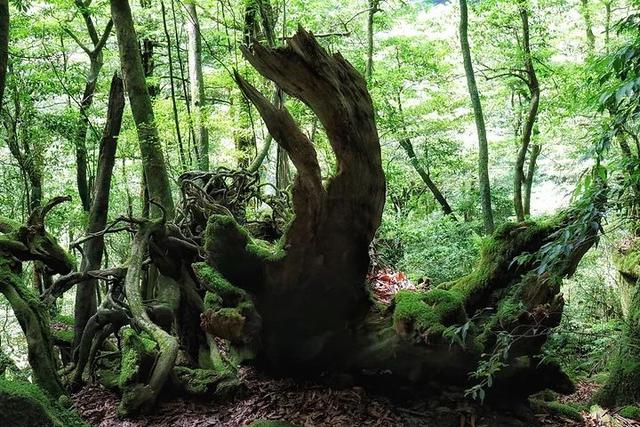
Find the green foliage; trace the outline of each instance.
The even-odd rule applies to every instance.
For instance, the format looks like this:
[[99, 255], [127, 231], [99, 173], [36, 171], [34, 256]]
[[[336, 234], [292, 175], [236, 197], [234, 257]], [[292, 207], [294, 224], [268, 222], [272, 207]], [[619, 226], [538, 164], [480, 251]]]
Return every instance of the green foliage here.
[[557, 359], [571, 378], [578, 379], [594, 376], [606, 371], [617, 344], [622, 326], [622, 316], [619, 296], [609, 273], [609, 261], [606, 257], [607, 250], [604, 246], [590, 250], [573, 277], [564, 281], [563, 290], [565, 304], [560, 325], [549, 338], [544, 353]]
[[449, 218], [438, 215], [422, 218], [417, 215], [412, 215], [406, 218], [388, 218], [382, 225], [375, 242], [376, 248], [383, 264], [390, 264], [402, 271], [406, 272], [412, 281], [427, 278], [435, 284], [445, 282], [461, 276], [470, 270], [476, 258], [479, 240], [476, 231], [476, 224], [462, 223], [453, 221]]

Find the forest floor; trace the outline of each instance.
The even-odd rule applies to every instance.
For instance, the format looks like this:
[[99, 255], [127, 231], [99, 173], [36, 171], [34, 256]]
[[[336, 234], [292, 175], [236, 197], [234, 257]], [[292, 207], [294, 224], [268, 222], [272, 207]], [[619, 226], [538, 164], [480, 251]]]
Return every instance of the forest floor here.
[[[359, 387], [335, 388], [318, 383], [296, 382], [290, 379], [274, 379], [256, 373], [253, 369], [243, 368], [241, 378], [247, 389], [241, 398], [222, 402], [199, 400], [171, 399], [161, 401], [154, 413], [137, 418], [124, 420], [117, 417], [118, 396], [98, 385], [88, 386], [74, 396], [75, 405], [82, 416], [94, 426], [105, 427], [140, 427], [163, 426], [192, 427], [221, 426], [226, 427], [247, 425], [256, 420], [280, 420], [301, 426], [425, 426], [442, 427], [447, 426], [476, 427], [539, 426], [595, 427], [618, 426], [623, 427], [640, 426], [638, 422], [617, 418], [618, 424], [610, 424], [600, 415], [586, 414], [583, 423], [556, 414], [540, 413], [523, 415], [525, 411], [514, 408], [492, 408], [478, 405], [465, 399], [462, 391], [448, 390], [427, 398], [392, 402], [389, 398], [372, 394]], [[586, 402], [594, 389], [587, 383], [580, 385], [574, 395], [563, 397], [562, 402]]]
[[[240, 378], [247, 390], [235, 400], [217, 401], [209, 399], [184, 399], [172, 397], [160, 401], [154, 413], [131, 419], [124, 420], [117, 416], [118, 395], [98, 385], [89, 385], [74, 396], [75, 405], [81, 415], [95, 427], [147, 427], [156, 426], [199, 427], [217, 426], [226, 427], [245, 426], [257, 420], [280, 420], [299, 426], [347, 427], [360, 426], [394, 427], [398, 426], [463, 427], [530, 427], [534, 426], [593, 427], [640, 427], [640, 423], [597, 409], [582, 413], [583, 421], [576, 421], [555, 412], [551, 414], [543, 409], [531, 410], [527, 405], [494, 407], [479, 404], [466, 398], [462, 389], [440, 389], [427, 395], [418, 396], [411, 393], [390, 400], [388, 392], [385, 396], [372, 393], [361, 387], [349, 385], [336, 386], [336, 379], [320, 382], [300, 381], [269, 377], [247, 367], [240, 369]], [[425, 284], [415, 285], [409, 281], [404, 273], [385, 268], [369, 275], [369, 281], [374, 297], [385, 303], [389, 303], [397, 291], [403, 289], [415, 289]], [[598, 386], [595, 382], [584, 380], [577, 382], [575, 394], [559, 397], [560, 403], [587, 406]]]

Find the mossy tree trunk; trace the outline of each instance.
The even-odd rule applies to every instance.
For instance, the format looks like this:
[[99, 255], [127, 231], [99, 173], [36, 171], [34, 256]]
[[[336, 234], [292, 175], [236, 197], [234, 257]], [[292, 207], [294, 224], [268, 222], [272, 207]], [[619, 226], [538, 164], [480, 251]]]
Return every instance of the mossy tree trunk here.
[[485, 232], [490, 234], [494, 229], [494, 225], [488, 164], [489, 156], [485, 120], [472, 62], [468, 33], [468, 11], [467, 0], [460, 0], [460, 21], [459, 28], [461, 48], [468, 89], [473, 109], [478, 139], [479, 148], [478, 159], [478, 170], [481, 201]]
[[637, 404], [640, 399], [640, 350], [640, 289], [638, 285], [640, 278], [640, 240], [633, 238], [619, 249], [613, 260], [618, 271], [618, 277], [621, 294], [621, 299], [625, 320], [617, 354], [614, 356], [607, 381], [603, 387], [596, 396], [596, 401], [608, 407], [614, 407]]
[[9, 5], [8, 0], [0, 0], [0, 106], [2, 106], [4, 92], [6, 83], [6, 79], [8, 62], [8, 53], [9, 31], [10, 20], [9, 13]]
[[33, 373], [35, 383], [53, 397], [58, 397], [65, 393], [57, 374], [57, 367], [53, 352], [53, 346], [50, 337], [49, 319], [47, 311], [37, 295], [22, 283], [22, 261], [37, 261], [55, 273], [64, 274], [69, 273], [75, 266], [73, 261], [67, 254], [44, 229], [44, 218], [47, 212], [57, 204], [69, 199], [58, 197], [32, 213], [27, 226], [21, 226], [0, 218], [0, 291], [7, 299], [25, 335], [28, 351], [28, 357]]
[[[563, 301], [558, 289], [563, 277], [572, 274], [579, 261], [595, 240], [596, 229], [572, 234], [569, 251], [561, 252], [547, 272], [538, 273], [536, 253], [553, 242], [557, 232], [575, 221], [570, 213], [541, 224], [530, 223], [512, 224], [501, 228], [487, 245], [477, 269], [460, 280], [425, 291], [399, 293], [391, 306], [381, 309], [372, 303], [364, 280], [369, 262], [368, 246], [380, 222], [384, 200], [385, 186], [373, 110], [364, 79], [339, 54], [331, 55], [318, 45], [312, 35], [300, 29], [284, 48], [270, 49], [257, 44], [243, 51], [251, 65], [290, 95], [308, 104], [324, 126], [337, 159], [337, 174], [324, 186], [314, 148], [286, 109], [275, 106], [237, 74], [238, 85], [259, 111], [273, 137], [289, 155], [298, 172], [293, 189], [295, 216], [277, 251], [254, 240], [229, 216], [211, 216], [206, 233], [206, 264], [196, 264], [196, 274], [208, 290], [201, 326], [210, 334], [229, 340], [239, 359], [255, 358], [257, 363], [286, 374], [328, 371], [391, 372], [388, 377], [404, 381], [442, 380], [451, 383], [468, 384], [468, 372], [475, 369], [482, 354], [499, 350], [498, 333], [506, 330], [515, 337], [507, 362], [511, 365], [496, 381], [503, 391], [517, 383], [523, 395], [550, 386], [564, 392], [571, 390], [571, 383], [554, 364], [539, 366], [532, 356], [539, 353], [549, 329], [559, 322]], [[467, 332], [458, 346], [452, 344], [451, 332], [466, 325]], [[528, 258], [520, 264], [514, 260]]]
[[[87, 229], [87, 234], [96, 233], [105, 228], [107, 221], [112, 174], [116, 155], [117, 141], [121, 126], [124, 108], [124, 86], [121, 78], [114, 74], [112, 79], [107, 112], [107, 118], [101, 143], [98, 162], [98, 169], [94, 189], [94, 194], [89, 213]], [[90, 317], [94, 315], [96, 310], [96, 295], [97, 279], [92, 279], [77, 289], [76, 296], [74, 326], [74, 339], [73, 348], [77, 348], [80, 343], [84, 329]], [[89, 240], [84, 244], [83, 251], [84, 255], [80, 269], [85, 272], [100, 269], [104, 248], [104, 239], [102, 235]]]

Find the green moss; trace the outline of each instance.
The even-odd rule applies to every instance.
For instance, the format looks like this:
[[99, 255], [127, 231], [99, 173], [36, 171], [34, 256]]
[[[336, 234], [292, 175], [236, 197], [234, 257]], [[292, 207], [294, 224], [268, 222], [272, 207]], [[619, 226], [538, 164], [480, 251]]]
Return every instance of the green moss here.
[[12, 233], [18, 230], [22, 225], [22, 224], [11, 219], [3, 216], [0, 216], [0, 233], [6, 233], [4, 234]]
[[157, 346], [156, 342], [145, 333], [138, 334], [130, 327], [122, 329], [122, 351], [118, 383], [120, 387], [124, 388], [138, 382], [144, 370], [145, 365], [148, 365], [151, 359], [152, 362]]
[[192, 267], [198, 279], [205, 284], [209, 288], [214, 292], [207, 291], [205, 298], [205, 307], [210, 308], [217, 308], [224, 300], [230, 305], [237, 305], [242, 299], [246, 298], [246, 293], [241, 289], [234, 286], [227, 280], [214, 268], [203, 262], [193, 263]]
[[[50, 398], [43, 391], [33, 384], [20, 381], [10, 381], [0, 378], [0, 421], [0, 425], [19, 427], [37, 427], [41, 426], [72, 427], [89, 426], [76, 413], [66, 408], [57, 401]], [[70, 401], [64, 402], [67, 406]]]
[[278, 261], [284, 257], [285, 253], [282, 247], [278, 244], [271, 244], [266, 241], [258, 239], [253, 239], [247, 244], [246, 248], [249, 253], [253, 254], [262, 259], [267, 261], [274, 262]]
[[557, 401], [546, 401], [539, 399], [534, 399], [530, 399], [530, 404], [533, 410], [537, 412], [545, 412], [549, 414], [556, 415], [576, 421], [583, 422], [583, 415], [580, 413], [588, 409], [579, 405], [571, 404], [564, 404]]
[[513, 280], [518, 278], [517, 270], [518, 265], [513, 263], [514, 257], [539, 249], [539, 246], [544, 239], [549, 236], [558, 225], [559, 217], [553, 217], [535, 222], [507, 223], [499, 227], [493, 235], [485, 238], [481, 244], [480, 258], [476, 267], [472, 273], [457, 280], [440, 285], [440, 288], [455, 290], [461, 295], [467, 306], [473, 307], [482, 297], [484, 293], [491, 289], [505, 288], [509, 286]]
[[73, 327], [74, 325], [74, 317], [69, 315], [58, 314], [53, 318], [52, 323], [58, 323]]
[[228, 216], [214, 215], [209, 218], [207, 228], [205, 232], [205, 251], [207, 255], [207, 263], [217, 269], [220, 274], [231, 283], [245, 289], [254, 289], [260, 287], [264, 283], [266, 265], [279, 261], [285, 255], [279, 245], [270, 246], [265, 242], [252, 239], [244, 228], [239, 226], [233, 218]]
[[640, 407], [636, 406], [629, 406], [631, 405], [623, 407], [618, 413], [621, 416], [625, 418], [636, 420], [640, 420]]
[[120, 386], [120, 372], [110, 369], [103, 368], [97, 370], [97, 374], [99, 383], [103, 385], [106, 388], [110, 390], [117, 391]]
[[550, 413], [566, 417], [576, 421], [583, 421], [581, 410], [573, 406], [568, 404], [564, 404], [556, 401], [550, 402], [545, 402], [546, 407]]
[[435, 289], [426, 292], [404, 291], [398, 292], [395, 297], [394, 323], [397, 331], [406, 333], [404, 325], [413, 325], [418, 331], [433, 335], [442, 334], [446, 328], [456, 322], [465, 321], [465, 316], [461, 296], [457, 291], [441, 289]]
[[599, 390], [593, 400], [604, 406], [610, 407], [634, 404], [640, 400], [640, 353], [638, 349], [640, 345], [640, 290], [637, 290], [620, 340], [618, 352], [612, 361], [609, 376], [605, 385]]
[[58, 329], [53, 329], [51, 332], [52, 337], [56, 340], [68, 343], [72, 343], [74, 339], [74, 333], [72, 330]]

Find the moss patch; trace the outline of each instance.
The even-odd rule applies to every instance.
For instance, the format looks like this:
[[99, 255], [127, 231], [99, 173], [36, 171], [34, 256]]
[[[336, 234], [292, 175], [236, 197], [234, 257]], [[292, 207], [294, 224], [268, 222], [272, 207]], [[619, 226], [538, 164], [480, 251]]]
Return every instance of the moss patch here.
[[398, 292], [395, 297], [394, 326], [398, 334], [406, 336], [414, 330], [432, 336], [441, 335], [447, 327], [457, 322], [463, 322], [465, 318], [462, 296], [457, 292], [452, 290], [435, 289], [426, 292], [404, 291]]
[[581, 413], [583, 409], [577, 406], [562, 403], [555, 401], [546, 402], [546, 401], [535, 399], [531, 399], [530, 402], [533, 409], [537, 411], [542, 411], [554, 415], [556, 415], [580, 422], [584, 420]]
[[146, 333], [137, 334], [132, 328], [128, 327], [122, 329], [122, 351], [120, 367], [120, 372], [118, 378], [118, 384], [122, 389], [142, 381], [153, 361], [157, 345]]
[[266, 264], [276, 262], [284, 257], [284, 251], [277, 245], [272, 246], [265, 242], [252, 239], [246, 230], [241, 227], [232, 217], [220, 215], [214, 215], [209, 218], [205, 234], [205, 249], [207, 256], [207, 263], [217, 269], [222, 276], [232, 283], [244, 289], [255, 289], [264, 283], [265, 271]]
[[89, 426], [74, 412], [66, 408], [58, 402], [49, 397], [35, 385], [27, 382], [17, 381], [10, 381], [0, 378], [0, 422], [3, 426], [26, 427], [52, 426], [59, 427], [80, 427]]
[[640, 407], [634, 406], [629, 405], [624, 407], [618, 412], [620, 416], [624, 417], [625, 418], [636, 420], [640, 420]]
[[243, 386], [231, 370], [196, 369], [180, 366], [176, 366], [174, 369], [175, 376], [181, 391], [189, 394], [198, 396], [209, 395], [215, 395], [216, 398], [229, 398], [235, 396], [243, 390]]

